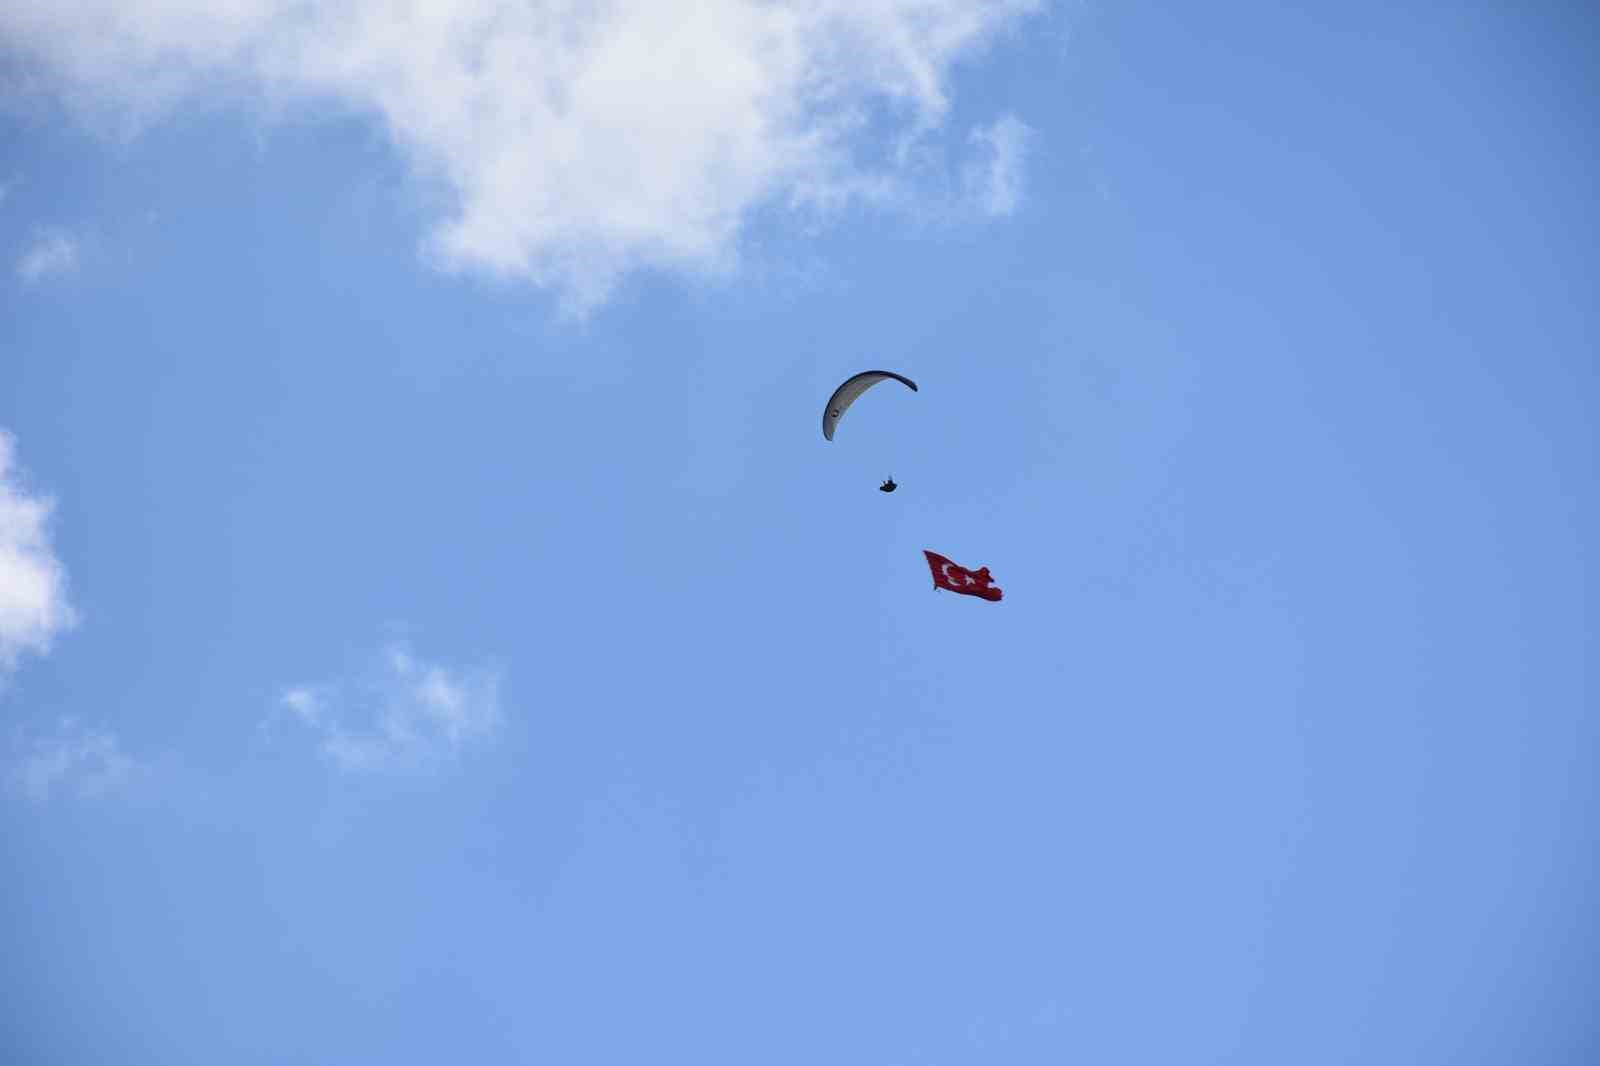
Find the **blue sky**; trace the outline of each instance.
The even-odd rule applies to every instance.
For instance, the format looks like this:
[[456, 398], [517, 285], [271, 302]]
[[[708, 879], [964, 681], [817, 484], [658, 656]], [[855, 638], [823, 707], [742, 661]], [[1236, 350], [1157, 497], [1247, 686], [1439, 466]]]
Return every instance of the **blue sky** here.
[[[1595, 22], [1583, 6], [977, 3], [577, 5], [442, 1], [406, 22], [387, 5], [87, 1], [0, 10], [0, 755], [0, 1051], [17, 1063], [240, 1063], [1582, 1063], [1595, 1059], [1595, 640]], [[994, 572], [1001, 604], [932, 592], [922, 548]], [[920, 382], [870, 391], [824, 443], [820, 408], [840, 379], [882, 365]]]

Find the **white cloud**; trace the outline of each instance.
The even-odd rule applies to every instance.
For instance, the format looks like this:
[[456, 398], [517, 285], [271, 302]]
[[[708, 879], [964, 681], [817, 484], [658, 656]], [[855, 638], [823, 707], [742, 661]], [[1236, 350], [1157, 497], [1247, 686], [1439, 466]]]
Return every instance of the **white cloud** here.
[[117, 738], [109, 732], [84, 726], [71, 717], [60, 720], [54, 733], [22, 739], [22, 754], [11, 770], [12, 782], [34, 802], [44, 802], [58, 792], [69, 791], [83, 798], [93, 798], [126, 783], [138, 769], [138, 764], [122, 751]]
[[855, 200], [880, 200], [898, 185], [907, 142], [938, 128], [946, 113], [951, 66], [1045, 3], [1041, 0], [540, 0], [351, 0], [331, 5], [302, 0], [15, 0], [0, 7], [0, 36], [34, 63], [31, 79], [90, 112], [135, 122], [186, 100], [254, 101], [276, 109], [305, 103], [375, 116], [417, 173], [448, 194], [426, 248], [437, 265], [555, 287], [571, 309], [583, 310], [602, 300], [623, 273], [645, 267], [717, 273], [736, 264], [740, 227], [764, 204], [825, 207]]
[[307, 724], [316, 727], [321, 727], [324, 708], [324, 701], [314, 690], [304, 687], [297, 687], [286, 690], [281, 699], [281, 703]]
[[456, 671], [418, 660], [406, 648], [394, 646], [386, 650], [380, 670], [358, 686], [322, 685], [289, 687], [280, 698], [280, 703], [318, 736], [321, 753], [342, 770], [376, 770], [415, 765], [454, 755], [470, 744], [490, 738], [500, 725], [499, 674], [492, 671]]
[[69, 232], [56, 228], [46, 228], [38, 231], [17, 262], [17, 274], [24, 281], [31, 284], [50, 278], [73, 274], [79, 265], [80, 255], [80, 244]]
[[77, 618], [66, 598], [66, 571], [53, 552], [49, 536], [48, 524], [53, 501], [29, 493], [22, 483], [15, 464], [15, 439], [0, 429], [0, 678], [14, 669], [23, 653], [45, 654], [55, 635], [74, 624]]
[[1024, 158], [1033, 130], [1015, 116], [1005, 115], [991, 125], [974, 129], [969, 139], [977, 147], [977, 157], [969, 162], [964, 175], [968, 194], [983, 213], [993, 216], [1009, 216], [1017, 210], [1022, 198]]

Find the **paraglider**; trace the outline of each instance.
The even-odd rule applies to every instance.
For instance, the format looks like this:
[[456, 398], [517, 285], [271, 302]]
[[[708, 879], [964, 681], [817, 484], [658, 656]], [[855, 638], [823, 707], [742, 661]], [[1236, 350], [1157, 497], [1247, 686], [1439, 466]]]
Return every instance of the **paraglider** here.
[[[822, 426], [825, 439], [832, 440], [838, 424], [845, 412], [866, 390], [882, 381], [894, 379], [916, 392], [919, 388], [912, 380], [894, 372], [876, 370], [858, 373], [839, 385], [830, 397], [824, 411]], [[898, 487], [891, 476], [880, 485], [880, 492], [891, 493]]]

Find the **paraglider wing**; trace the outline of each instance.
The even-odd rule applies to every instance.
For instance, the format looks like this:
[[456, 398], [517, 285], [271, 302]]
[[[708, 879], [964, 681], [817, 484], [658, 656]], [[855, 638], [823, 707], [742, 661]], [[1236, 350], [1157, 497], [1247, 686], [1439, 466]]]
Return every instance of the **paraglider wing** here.
[[859, 373], [846, 380], [834, 391], [825, 408], [822, 425], [824, 438], [831, 441], [839, 420], [854, 401], [868, 389], [879, 382], [892, 379], [900, 382], [916, 392], [918, 386], [908, 378], [892, 372], [877, 370]]

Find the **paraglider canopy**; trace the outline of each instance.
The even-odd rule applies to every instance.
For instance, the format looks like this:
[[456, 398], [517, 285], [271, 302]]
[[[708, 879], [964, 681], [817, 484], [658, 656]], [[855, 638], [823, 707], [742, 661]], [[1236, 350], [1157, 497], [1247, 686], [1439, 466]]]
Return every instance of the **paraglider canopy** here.
[[856, 374], [845, 381], [833, 392], [825, 408], [822, 423], [823, 434], [826, 440], [832, 441], [838, 422], [853, 402], [868, 389], [882, 381], [892, 379], [900, 382], [913, 391], [917, 391], [917, 385], [908, 378], [893, 372], [875, 370]]

